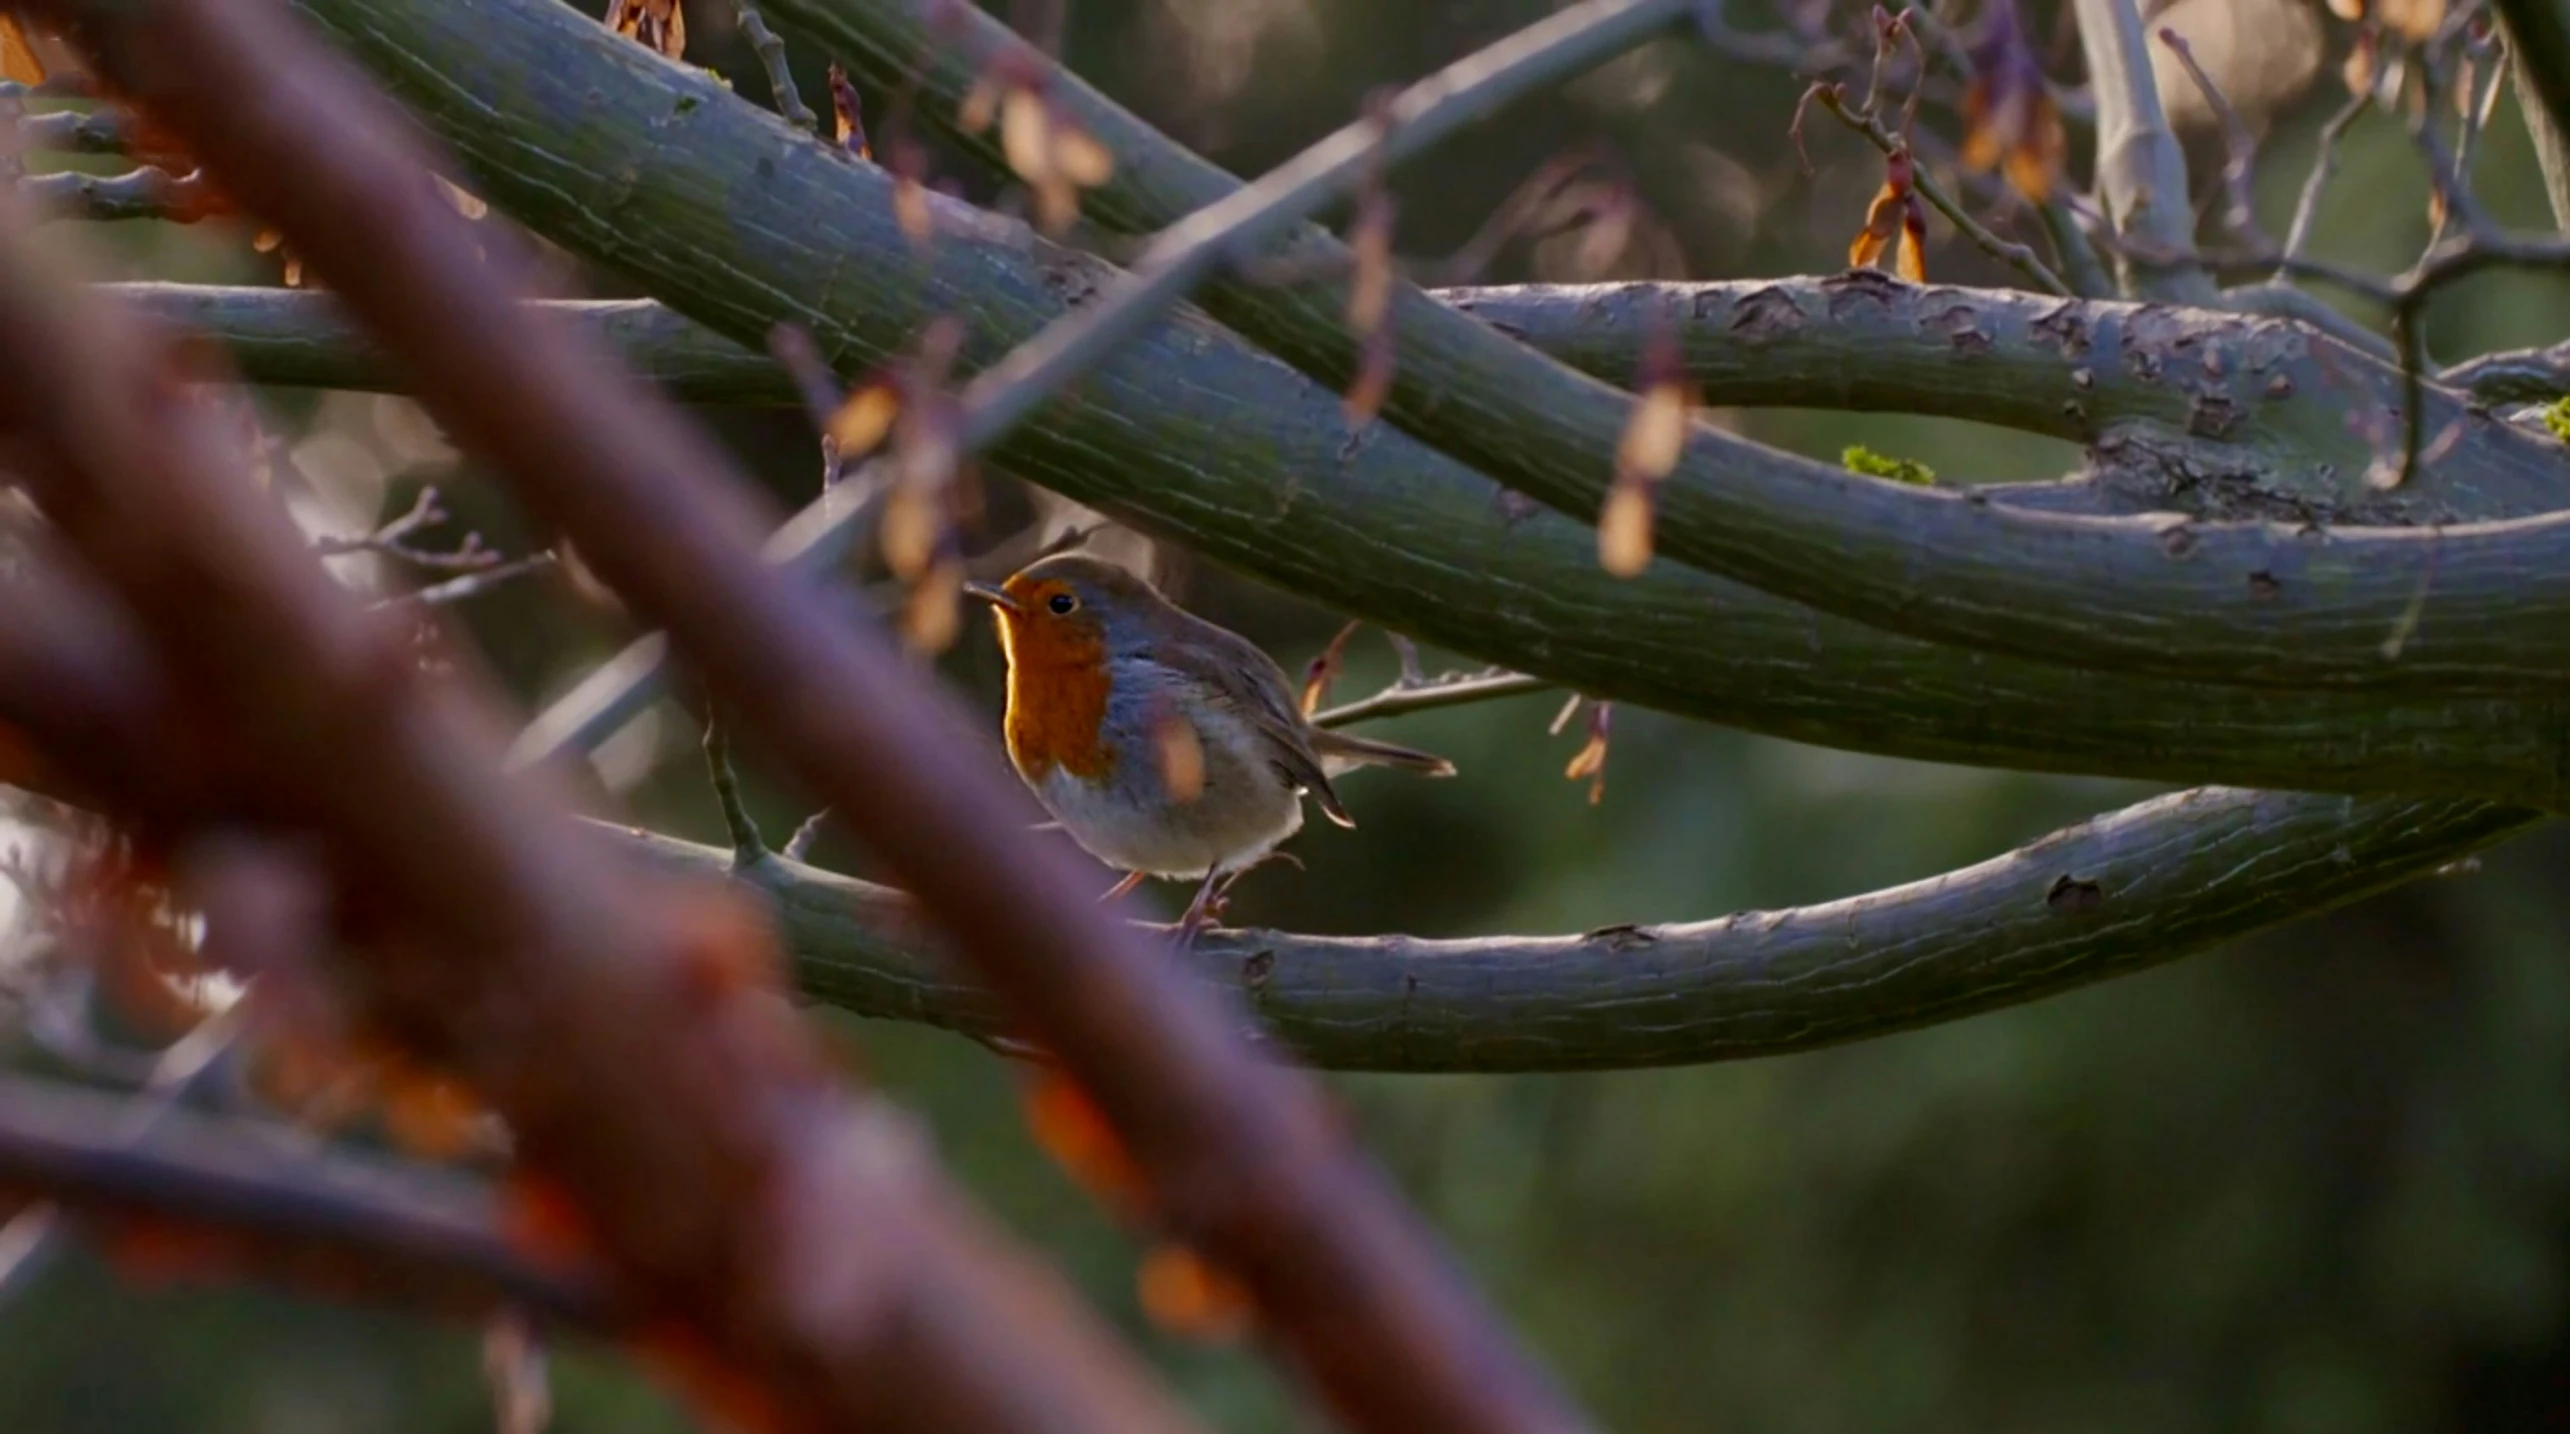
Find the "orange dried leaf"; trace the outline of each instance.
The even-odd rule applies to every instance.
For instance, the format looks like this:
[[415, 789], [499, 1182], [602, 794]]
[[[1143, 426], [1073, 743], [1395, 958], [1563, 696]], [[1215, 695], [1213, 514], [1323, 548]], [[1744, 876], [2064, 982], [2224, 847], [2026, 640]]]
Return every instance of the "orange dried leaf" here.
[[585, 1265], [596, 1257], [587, 1218], [569, 1192], [553, 1180], [520, 1167], [514, 1167], [498, 1187], [498, 1225], [503, 1236], [525, 1256], [548, 1269], [560, 1270]]
[[906, 238], [914, 245], [924, 245], [932, 235], [931, 213], [925, 197], [925, 189], [916, 178], [905, 175], [897, 181], [893, 193], [893, 205], [896, 221]]
[[1108, 182], [1114, 173], [1114, 159], [1111, 151], [1101, 142], [1084, 130], [1066, 121], [1056, 121], [1052, 159], [1055, 170], [1070, 183], [1081, 188], [1096, 188]]
[[1387, 398], [1395, 376], [1396, 356], [1391, 327], [1385, 324], [1366, 336], [1360, 352], [1360, 366], [1342, 400], [1343, 420], [1351, 430], [1364, 428], [1378, 414]]
[[1011, 171], [1031, 186], [1041, 190], [1055, 175], [1052, 159], [1051, 122], [1045, 101], [1034, 91], [1023, 86], [1010, 88], [1000, 106], [1001, 141], [1003, 156]]
[[1308, 717], [1317, 711], [1342, 667], [1345, 648], [1362, 623], [1351, 621], [1343, 626], [1323, 651], [1311, 660], [1306, 667], [1299, 702], [1301, 712]]
[[1350, 325], [1361, 334], [1370, 334], [1383, 323], [1393, 286], [1392, 240], [1395, 210], [1389, 197], [1378, 192], [1367, 196], [1350, 238], [1353, 266], [1346, 314]]
[[1034, 1075], [1024, 1095], [1024, 1112], [1032, 1138], [1058, 1165], [1093, 1196], [1131, 1215], [1146, 1205], [1148, 1186], [1141, 1172], [1108, 1122], [1076, 1084], [1056, 1071], [1045, 1070]]
[[47, 77], [46, 67], [22, 27], [22, 21], [11, 15], [0, 13], [0, 78], [28, 86], [40, 85]]
[[602, 21], [613, 32], [629, 37], [666, 58], [676, 60], [683, 57], [686, 42], [684, 10], [679, 0], [611, 0]]
[[975, 81], [958, 107], [958, 127], [964, 134], [979, 134], [990, 126], [996, 114], [1001, 92], [996, 82], [986, 75]]
[[1682, 451], [1689, 420], [1690, 401], [1683, 385], [1675, 380], [1665, 380], [1652, 384], [1637, 403], [1619, 441], [1616, 464], [1620, 473], [1656, 480], [1671, 471]]
[[1604, 777], [1609, 748], [1612, 705], [1607, 703], [1591, 704], [1586, 742], [1565, 767], [1564, 774], [1568, 780], [1587, 780], [1590, 784], [1588, 803], [1595, 806], [1602, 800]]
[[657, 1378], [700, 1416], [708, 1428], [743, 1434], [783, 1434], [791, 1427], [774, 1396], [761, 1382], [742, 1371], [691, 1326], [674, 1320], [659, 1320], [647, 1326], [629, 1340], [628, 1347], [639, 1366]]
[[910, 588], [902, 612], [902, 630], [905, 642], [915, 651], [930, 654], [941, 653], [952, 645], [962, 625], [961, 588], [964, 574], [960, 561], [950, 556], [936, 563]]
[[844, 149], [862, 159], [871, 160], [872, 154], [863, 123], [858, 92], [840, 64], [834, 60], [827, 70], [827, 81], [832, 100], [835, 139]]
[[885, 440], [901, 410], [900, 394], [891, 382], [875, 379], [850, 392], [830, 418], [826, 430], [842, 461], [852, 461], [874, 451]]
[[452, 1161], [470, 1153], [479, 1142], [485, 1110], [469, 1090], [458, 1080], [413, 1069], [398, 1069], [386, 1080], [382, 1116], [385, 1131], [398, 1147], [430, 1161]]
[[1632, 577], [1648, 566], [1652, 555], [1653, 506], [1647, 482], [1627, 481], [1610, 487], [1598, 519], [1600, 565], [1613, 576]]
[[915, 482], [896, 483], [886, 498], [879, 524], [879, 548], [891, 573], [906, 581], [916, 580], [925, 572], [940, 548], [945, 528], [943, 517], [932, 495]]
[[1246, 1287], [1183, 1246], [1164, 1244], [1148, 1252], [1137, 1272], [1137, 1297], [1146, 1316], [1166, 1333], [1206, 1343], [1229, 1343], [1242, 1337], [1252, 1325], [1255, 1308]]

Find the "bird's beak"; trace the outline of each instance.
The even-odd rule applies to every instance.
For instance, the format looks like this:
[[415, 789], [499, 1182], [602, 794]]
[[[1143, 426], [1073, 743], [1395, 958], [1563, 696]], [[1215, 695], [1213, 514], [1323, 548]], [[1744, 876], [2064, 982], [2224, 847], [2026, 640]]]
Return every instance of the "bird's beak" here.
[[977, 581], [967, 581], [962, 586], [962, 591], [970, 596], [1012, 613], [1021, 611], [1019, 604], [999, 587], [988, 583]]

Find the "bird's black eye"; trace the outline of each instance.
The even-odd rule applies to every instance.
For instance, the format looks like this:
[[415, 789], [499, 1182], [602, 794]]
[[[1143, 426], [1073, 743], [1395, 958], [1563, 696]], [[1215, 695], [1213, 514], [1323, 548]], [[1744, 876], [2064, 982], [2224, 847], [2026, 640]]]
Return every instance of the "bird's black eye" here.
[[1046, 603], [1050, 611], [1058, 615], [1067, 615], [1075, 610], [1078, 605], [1076, 598], [1067, 592], [1053, 594]]

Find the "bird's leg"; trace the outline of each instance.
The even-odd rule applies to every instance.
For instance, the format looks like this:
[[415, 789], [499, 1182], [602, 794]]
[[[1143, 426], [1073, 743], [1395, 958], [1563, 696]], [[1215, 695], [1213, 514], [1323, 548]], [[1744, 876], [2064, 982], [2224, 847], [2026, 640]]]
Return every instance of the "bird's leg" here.
[[1176, 932], [1181, 948], [1191, 944], [1197, 933], [1212, 926], [1219, 917], [1222, 903], [1221, 895], [1235, 875], [1217, 868], [1209, 872], [1179, 922]]
[[1098, 899], [1099, 905], [1111, 902], [1131, 892], [1146, 879], [1146, 873], [1136, 871], [1128, 874]]

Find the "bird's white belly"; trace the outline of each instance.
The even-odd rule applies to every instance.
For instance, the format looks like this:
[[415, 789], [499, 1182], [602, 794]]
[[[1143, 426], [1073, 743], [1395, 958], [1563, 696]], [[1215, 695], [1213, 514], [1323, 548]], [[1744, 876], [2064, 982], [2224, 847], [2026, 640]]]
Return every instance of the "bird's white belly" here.
[[1205, 791], [1192, 803], [1171, 803], [1156, 788], [1131, 794], [1125, 786], [1086, 783], [1056, 767], [1035, 789], [1040, 800], [1081, 848], [1113, 868], [1173, 879], [1199, 879], [1215, 869], [1238, 870], [1266, 856], [1273, 848], [1299, 830], [1303, 819], [1301, 798], [1266, 772], [1208, 770]]

